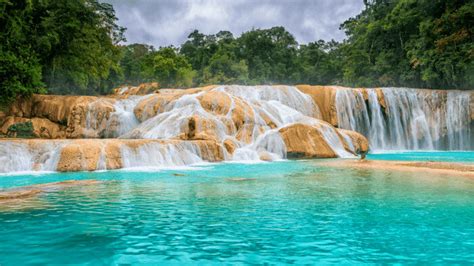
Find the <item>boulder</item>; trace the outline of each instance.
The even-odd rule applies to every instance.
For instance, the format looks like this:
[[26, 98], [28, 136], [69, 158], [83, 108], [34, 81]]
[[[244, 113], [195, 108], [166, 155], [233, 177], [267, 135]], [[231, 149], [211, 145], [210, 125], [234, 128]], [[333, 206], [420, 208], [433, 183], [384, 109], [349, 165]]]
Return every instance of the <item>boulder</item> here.
[[81, 140], [77, 140], [68, 144], [62, 148], [61, 152], [60, 159], [57, 166], [57, 171], [63, 172], [76, 171], [92, 171], [98, 169], [99, 160], [101, 156], [101, 148], [96, 141]]
[[344, 148], [348, 151], [356, 155], [364, 155], [368, 153], [369, 149], [369, 143], [366, 137], [359, 133], [354, 131], [342, 129], [336, 129], [337, 131], [340, 135], [344, 145]]
[[338, 157], [337, 155], [327, 142], [317, 126], [303, 124], [297, 123], [281, 129], [279, 131], [287, 149], [287, 158], [334, 158]]

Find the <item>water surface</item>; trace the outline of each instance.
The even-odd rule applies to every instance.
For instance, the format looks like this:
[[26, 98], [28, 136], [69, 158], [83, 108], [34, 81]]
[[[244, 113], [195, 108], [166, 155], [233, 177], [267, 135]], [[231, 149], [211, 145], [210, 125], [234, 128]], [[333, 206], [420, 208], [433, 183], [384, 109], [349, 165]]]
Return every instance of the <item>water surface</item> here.
[[384, 151], [382, 152], [377, 152], [368, 154], [367, 159], [382, 160], [410, 161], [426, 161], [449, 162], [453, 162], [474, 163], [474, 151]]
[[451, 263], [474, 264], [474, 180], [457, 176], [429, 175], [367, 170], [335, 169], [317, 166], [311, 160], [256, 164], [220, 164], [201, 166], [196, 170], [147, 172], [116, 171], [84, 173], [0, 176], [0, 187], [4, 188], [73, 179], [94, 179], [106, 181], [99, 185], [72, 188], [45, 194], [18, 209], [3, 208], [0, 212], [0, 265], [32, 264], [115, 264], [164, 262], [179, 264], [214, 263], [313, 263], [317, 261], [324, 263]]

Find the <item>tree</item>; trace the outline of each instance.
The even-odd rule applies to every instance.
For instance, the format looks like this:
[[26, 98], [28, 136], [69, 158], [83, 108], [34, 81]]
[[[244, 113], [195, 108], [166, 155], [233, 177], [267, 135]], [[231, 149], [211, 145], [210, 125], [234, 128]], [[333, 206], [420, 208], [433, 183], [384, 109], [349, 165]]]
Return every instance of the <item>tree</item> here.
[[258, 29], [243, 33], [237, 41], [239, 49], [238, 58], [243, 59], [248, 62], [249, 70], [249, 78], [254, 81], [260, 83], [289, 83], [295, 81], [290, 77], [293, 77], [296, 70], [296, 64], [297, 48], [298, 44], [293, 36], [282, 27], [274, 27], [270, 29]]
[[163, 86], [171, 86], [175, 85], [179, 87], [188, 87], [192, 85], [195, 74], [191, 66], [184, 56], [177, 54], [177, 50], [173, 47], [164, 47], [159, 50], [154, 54], [153, 61], [153, 73], [149, 73]]
[[1, 100], [5, 102], [13, 99], [18, 95], [26, 96], [32, 93], [45, 92], [44, 87], [55, 93], [94, 94], [109, 92], [111, 82], [120, 80], [122, 70], [118, 64], [121, 54], [117, 44], [123, 40], [124, 28], [118, 26], [113, 8], [110, 4], [101, 3], [96, 0], [76, 0], [66, 1], [44, 0], [0, 0], [0, 24], [5, 27], [0, 33], [0, 73], [3, 77], [0, 82]]
[[27, 96], [33, 93], [37, 93], [44, 92], [44, 85], [41, 80], [42, 76], [42, 67], [37, 55], [28, 39], [29, 37], [28, 31], [29, 25], [28, 20], [24, 19], [29, 17], [33, 5], [28, 1], [19, 1], [0, 0], [0, 25], [6, 28], [0, 32], [0, 76], [2, 77], [0, 81], [0, 104], [4, 104], [10, 102], [18, 96]]
[[308, 43], [307, 45], [301, 45], [298, 52], [298, 60], [297, 67], [300, 68], [299, 73], [301, 73], [297, 79], [301, 82], [311, 84], [323, 84], [340, 83], [342, 78], [341, 71], [341, 57], [339, 51], [339, 43], [332, 41], [327, 43], [322, 40], [318, 40], [320, 41]]
[[108, 78], [112, 70], [118, 70], [118, 62], [120, 58], [120, 50], [117, 44], [124, 40], [123, 33], [125, 29], [117, 25], [114, 11], [112, 5], [105, 3], [101, 3], [96, 0], [76, 0], [66, 1], [44, 0], [35, 0], [32, 15], [32, 41], [37, 44], [35, 49], [38, 53], [43, 67], [43, 79], [53, 93], [97, 94], [107, 92], [108, 88], [102, 87], [102, 81]]
[[474, 39], [472, 26], [474, 22], [474, 2], [461, 0], [447, 1], [415, 0], [376, 0], [366, 2], [366, 8], [356, 17], [348, 20], [341, 26], [349, 37], [342, 47], [344, 55], [344, 83], [355, 86], [397, 86], [455, 88], [470, 88], [474, 85], [473, 80]]
[[121, 47], [123, 55], [120, 61], [120, 66], [123, 72], [124, 78], [123, 82], [130, 84], [136, 84], [145, 81], [145, 73], [153, 71], [147, 70], [145, 68], [152, 68], [153, 56], [155, 50], [152, 46], [144, 44], [133, 44]]
[[214, 54], [211, 58], [208, 66], [204, 69], [203, 74], [204, 84], [246, 84], [248, 81], [248, 66], [244, 60], [237, 61], [233, 55], [224, 51], [226, 50], [221, 50]]

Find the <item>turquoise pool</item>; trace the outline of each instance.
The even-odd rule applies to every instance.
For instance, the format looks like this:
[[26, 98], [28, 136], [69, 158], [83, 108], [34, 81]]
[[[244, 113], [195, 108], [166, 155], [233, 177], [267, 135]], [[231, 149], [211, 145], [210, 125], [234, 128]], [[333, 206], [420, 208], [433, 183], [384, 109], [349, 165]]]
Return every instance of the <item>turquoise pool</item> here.
[[388, 160], [411, 161], [432, 161], [449, 162], [453, 162], [474, 163], [474, 151], [395, 151], [391, 152], [371, 153], [367, 155], [367, 159], [382, 160]]
[[257, 164], [215, 164], [184, 171], [137, 172], [123, 171], [59, 174], [0, 176], [0, 187], [4, 188], [74, 179], [90, 179], [105, 180], [102, 184], [68, 189], [45, 194], [18, 209], [1, 209], [0, 214], [0, 265], [33, 264], [83, 264], [87, 265], [157, 263], [175, 264], [260, 263], [280, 264], [293, 263], [312, 264], [316, 262], [344, 264], [387, 263], [448, 263], [474, 264], [474, 180], [470, 178], [363, 170], [343, 170], [317, 166], [311, 161], [289, 161]]

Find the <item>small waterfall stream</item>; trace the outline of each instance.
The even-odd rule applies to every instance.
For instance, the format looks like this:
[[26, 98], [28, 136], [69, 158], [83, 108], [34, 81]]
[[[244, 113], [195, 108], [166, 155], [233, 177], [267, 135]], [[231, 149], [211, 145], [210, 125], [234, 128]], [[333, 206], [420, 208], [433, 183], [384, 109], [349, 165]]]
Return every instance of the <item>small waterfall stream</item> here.
[[17, 172], [42, 171], [55, 171], [59, 160], [62, 147], [67, 143], [65, 142], [60, 143], [56, 142], [44, 142], [40, 145], [35, 145], [34, 147], [30, 147], [27, 143], [22, 143], [13, 141], [11, 142], [0, 142], [0, 173]]

